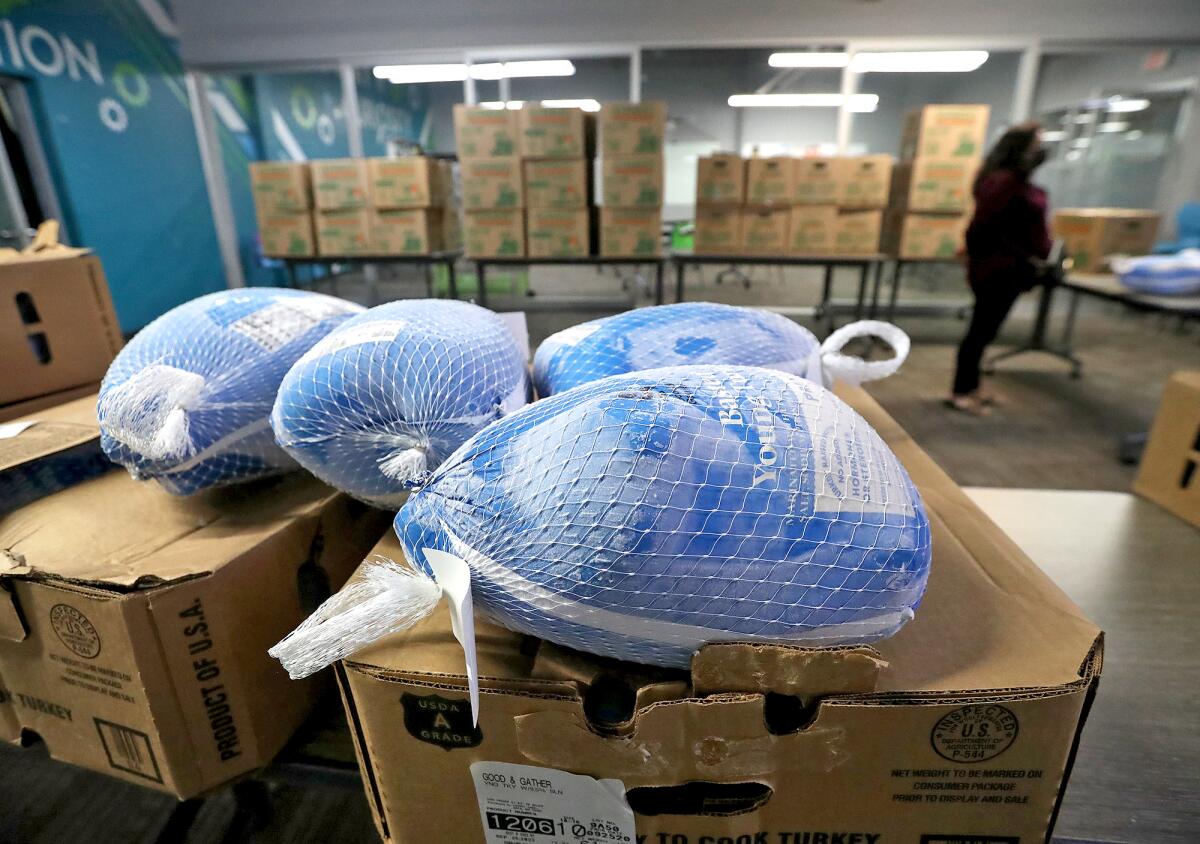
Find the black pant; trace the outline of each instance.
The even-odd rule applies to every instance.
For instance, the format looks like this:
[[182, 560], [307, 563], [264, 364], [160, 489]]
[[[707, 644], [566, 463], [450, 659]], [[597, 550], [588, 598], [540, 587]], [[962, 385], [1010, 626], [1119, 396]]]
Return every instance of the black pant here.
[[991, 282], [972, 286], [976, 298], [968, 330], [959, 347], [953, 387], [953, 395], [965, 395], [973, 392], [979, 387], [981, 362], [985, 348], [994, 341], [1018, 296], [1022, 292], [1019, 287], [1001, 282]]

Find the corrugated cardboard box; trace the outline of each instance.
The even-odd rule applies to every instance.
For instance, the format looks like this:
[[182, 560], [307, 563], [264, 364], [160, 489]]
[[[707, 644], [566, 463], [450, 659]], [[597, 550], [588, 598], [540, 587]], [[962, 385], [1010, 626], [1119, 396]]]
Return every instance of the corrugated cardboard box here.
[[319, 254], [323, 256], [336, 257], [348, 257], [369, 255], [372, 251], [371, 234], [371, 210], [365, 209], [321, 212], [316, 215], [315, 223]]
[[43, 498], [0, 520], [0, 672], [5, 686], [0, 721], [38, 735], [54, 758], [187, 799], [267, 764], [312, 710], [322, 682], [292, 680], [265, 651], [304, 618], [330, 589], [336, 590], [386, 528], [388, 517], [333, 492], [302, 473], [187, 498], [172, 497], [155, 484], [135, 482], [122, 472], [111, 472]]
[[1153, 247], [1160, 219], [1160, 214], [1149, 210], [1109, 208], [1087, 208], [1083, 209], [1061, 209], [1054, 214], [1052, 228], [1055, 237], [1063, 240], [1068, 255], [1072, 258], [1074, 269], [1083, 272], [1099, 272], [1107, 270], [1109, 257], [1116, 254], [1140, 255], [1149, 253]]
[[548, 108], [527, 103], [518, 113], [519, 148], [521, 157], [530, 158], [585, 158], [591, 153], [587, 139], [587, 115], [579, 108]]
[[662, 208], [622, 208], [606, 206], [600, 209], [600, 255], [615, 257], [653, 257], [661, 254], [662, 236]]
[[785, 254], [789, 249], [791, 216], [791, 209], [787, 207], [748, 207], [743, 210], [742, 229], [742, 252], [751, 255]]
[[520, 209], [494, 209], [490, 210], [469, 210], [465, 212], [463, 223], [466, 254], [470, 257], [518, 257], [526, 255], [524, 212]]
[[10, 421], [87, 396], [97, 394], [100, 382], [93, 382], [76, 387], [16, 402], [0, 405], [0, 423]]
[[1200, 528], [1200, 370], [1175, 372], [1166, 385], [1141, 461], [1134, 485], [1134, 491]]
[[794, 254], [803, 255], [828, 255], [833, 253], [838, 214], [837, 208], [833, 206], [804, 205], [792, 207], [790, 218], [789, 251]]
[[99, 381], [124, 343], [100, 261], [85, 250], [61, 247], [41, 252], [9, 253], [0, 262], [0, 357], [4, 370], [0, 383], [0, 404], [12, 403]]
[[[567, 841], [573, 827], [606, 829], [605, 841], [770, 844], [992, 844], [1047, 841], [1102, 666], [1102, 633], [864, 392], [846, 389], [842, 394], [881, 433], [919, 487], [930, 516], [934, 553], [928, 590], [914, 620], [895, 636], [869, 647], [819, 649], [728, 643], [706, 646], [694, 657], [690, 672], [662, 672], [569, 652], [476, 620], [481, 697], [478, 726], [472, 725], [462, 649], [453, 637], [446, 610], [353, 656], [337, 672], [376, 827], [385, 842], [436, 841], [483, 844], [487, 826], [503, 829], [519, 814], [546, 828], [528, 840]], [[375, 550], [398, 560], [403, 552], [390, 535]], [[455, 806], [457, 811], [430, 813], [430, 806]], [[605, 780], [604, 787], [563, 773]]]
[[329, 159], [312, 161], [310, 165], [315, 205], [318, 210], [340, 210], [364, 208], [370, 204], [369, 179], [366, 159]]
[[618, 207], [657, 207], [662, 205], [663, 193], [663, 160], [660, 154], [631, 156], [605, 156], [601, 163], [601, 186], [604, 205]]
[[604, 103], [597, 117], [600, 140], [600, 155], [626, 155], [661, 154], [663, 150], [667, 110], [665, 102], [648, 101], [639, 103], [615, 102]]
[[699, 156], [697, 164], [697, 203], [708, 205], [739, 205], [745, 202], [746, 162], [740, 156], [732, 154], [715, 154], [711, 156]]
[[806, 157], [793, 160], [793, 203], [809, 205], [836, 205], [839, 199], [839, 186], [840, 172], [838, 168], [839, 159], [830, 157]]
[[372, 209], [370, 213], [371, 223], [371, 249], [374, 255], [421, 255], [442, 251], [444, 247], [442, 242], [444, 209], [425, 208], [421, 209]]
[[892, 176], [893, 161], [890, 155], [866, 155], [838, 159], [836, 164], [838, 189], [836, 204], [842, 208], [859, 209], [884, 208], [888, 202]]
[[312, 216], [310, 212], [266, 211], [259, 210], [257, 214], [259, 237], [264, 255], [280, 257], [310, 257], [317, 255], [317, 247]]
[[459, 162], [463, 196], [463, 205], [467, 210], [509, 208], [519, 208], [524, 205], [522, 167], [521, 159], [512, 156], [508, 157], [463, 159]]
[[518, 154], [518, 118], [516, 112], [505, 109], [490, 109], [462, 104], [456, 104], [453, 109], [457, 154], [462, 158], [514, 156]]
[[262, 211], [303, 211], [312, 208], [312, 194], [308, 162], [251, 162], [249, 166], [251, 189], [256, 208]]
[[777, 157], [765, 158], [755, 157], [747, 161], [746, 202], [753, 205], [782, 204], [790, 204], [794, 195], [794, 159], [786, 157]]
[[739, 207], [705, 206], [697, 206], [694, 237], [694, 251], [699, 254], [736, 254], [742, 251], [742, 228], [744, 211]]
[[445, 205], [446, 189], [439, 181], [445, 178], [437, 160], [422, 156], [409, 156], [396, 158], [373, 158], [367, 160], [370, 179], [372, 204], [377, 208], [422, 208]]
[[907, 113], [903, 129], [901, 148], [901, 159], [920, 157], [953, 157], [974, 158], [983, 157], [990, 110], [988, 105], [930, 105]]
[[878, 253], [880, 248], [883, 212], [878, 210], [842, 212], [838, 214], [834, 235], [834, 253], [841, 255], [860, 255]]
[[906, 214], [900, 209], [886, 211], [883, 238], [883, 252], [907, 259], [951, 259], [962, 253], [965, 248], [964, 238], [969, 219], [967, 215], [910, 213]]
[[86, 395], [54, 406], [38, 409], [0, 426], [0, 514], [14, 511], [37, 499], [117, 468], [101, 450], [99, 425], [96, 414], [97, 391], [91, 387]]
[[583, 208], [589, 204], [589, 190], [590, 162], [584, 158], [561, 159], [527, 160], [523, 162], [524, 172], [524, 194], [526, 205], [530, 208]]
[[932, 158], [922, 157], [896, 165], [892, 194], [895, 203], [909, 211], [928, 212], [965, 212], [971, 207], [973, 182], [981, 163], [978, 159], [962, 158]]
[[527, 248], [529, 257], [586, 257], [590, 251], [590, 209], [529, 208], [526, 213], [527, 229]]

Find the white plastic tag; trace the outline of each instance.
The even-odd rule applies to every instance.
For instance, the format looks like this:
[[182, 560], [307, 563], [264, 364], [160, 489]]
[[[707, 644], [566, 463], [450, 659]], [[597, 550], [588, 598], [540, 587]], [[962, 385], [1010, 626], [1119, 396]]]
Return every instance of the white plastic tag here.
[[454, 555], [433, 548], [423, 548], [422, 550], [438, 584], [447, 599], [451, 615], [452, 631], [464, 650], [473, 722], [473, 726], [478, 726], [479, 700], [479, 689], [474, 627], [473, 604], [470, 585], [470, 571], [465, 561]]
[[17, 436], [30, 427], [38, 423], [36, 419], [30, 421], [14, 422], [0, 425], [0, 440], [12, 438]]
[[471, 767], [483, 827], [487, 844], [524, 844], [535, 841], [539, 844], [633, 844], [636, 839], [634, 815], [626, 800], [624, 783], [617, 779], [597, 779], [548, 768], [497, 762], [474, 762]]

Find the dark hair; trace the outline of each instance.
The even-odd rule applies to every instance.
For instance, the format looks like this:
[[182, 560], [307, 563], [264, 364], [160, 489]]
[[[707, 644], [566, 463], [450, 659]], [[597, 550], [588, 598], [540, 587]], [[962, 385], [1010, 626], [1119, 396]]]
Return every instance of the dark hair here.
[[1027, 155], [1030, 148], [1037, 139], [1040, 125], [1035, 122], [1028, 122], [1009, 128], [996, 142], [985, 158], [975, 179], [973, 187], [976, 191], [986, 177], [999, 170], [1012, 170], [1023, 179], [1028, 177], [1030, 171]]

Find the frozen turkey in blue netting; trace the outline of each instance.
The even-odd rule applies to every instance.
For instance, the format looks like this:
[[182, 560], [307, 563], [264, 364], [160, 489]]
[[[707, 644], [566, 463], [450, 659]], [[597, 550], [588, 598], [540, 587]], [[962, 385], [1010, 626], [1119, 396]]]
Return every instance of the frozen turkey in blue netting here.
[[1135, 257], [1114, 257], [1110, 262], [1121, 284], [1133, 291], [1146, 294], [1165, 296], [1191, 296], [1200, 295], [1200, 249], [1186, 249], [1172, 255], [1158, 255]]
[[102, 447], [107, 455], [140, 479], [155, 479], [174, 494], [190, 494], [209, 487], [266, 476], [297, 468], [294, 462], [275, 444], [268, 418], [281, 379], [294, 362], [329, 331], [364, 308], [344, 300], [312, 292], [271, 288], [249, 288], [206, 295], [174, 308], [142, 329], [116, 357], [101, 384], [98, 405]]
[[793, 375], [749, 367], [687, 366], [608, 377], [538, 402], [484, 429], [449, 458], [398, 512], [394, 526], [409, 559], [430, 573], [423, 548], [449, 552], [467, 561], [475, 605], [511, 629], [596, 654], [663, 666], [687, 666], [694, 651], [708, 641], [742, 641], [826, 645], [866, 642], [893, 634], [912, 617], [926, 584], [930, 562], [930, 528], [918, 492], [894, 454], [864, 419], [825, 388]]
[[495, 313], [467, 302], [440, 300], [407, 300], [382, 305], [350, 319], [307, 352], [288, 372], [280, 387], [270, 420], [278, 443], [303, 466], [329, 484], [369, 503], [394, 509], [404, 501], [406, 493], [478, 430], [527, 403], [529, 384], [525, 353], [504, 323]]

